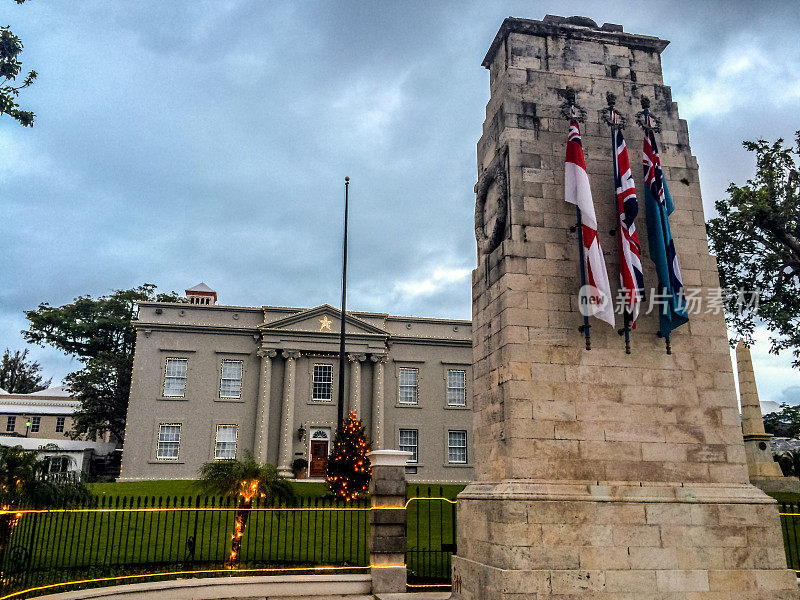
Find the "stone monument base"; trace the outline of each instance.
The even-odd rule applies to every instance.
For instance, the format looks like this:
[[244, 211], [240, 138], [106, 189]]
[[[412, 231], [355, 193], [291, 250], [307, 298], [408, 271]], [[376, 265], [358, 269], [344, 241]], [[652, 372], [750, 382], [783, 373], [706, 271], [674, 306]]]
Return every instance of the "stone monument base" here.
[[766, 493], [770, 494], [777, 493], [789, 493], [800, 494], [800, 480], [793, 477], [751, 477], [751, 483]]
[[508, 480], [500, 482], [474, 482], [459, 495], [458, 534], [458, 556], [453, 557], [453, 598], [467, 600], [635, 600], [786, 600], [800, 597], [795, 573], [787, 569], [782, 539], [775, 501], [748, 484], [713, 484], [581, 482], [554, 483], [531, 480]]

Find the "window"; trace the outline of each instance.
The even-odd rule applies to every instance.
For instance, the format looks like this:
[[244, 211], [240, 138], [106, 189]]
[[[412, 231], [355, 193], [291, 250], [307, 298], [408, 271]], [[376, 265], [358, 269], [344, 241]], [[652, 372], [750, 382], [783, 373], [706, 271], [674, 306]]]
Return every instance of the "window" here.
[[187, 364], [188, 360], [179, 358], [167, 358], [165, 369], [164, 392], [164, 397], [181, 397], [185, 396], [186, 382]]
[[33, 432], [38, 432], [40, 431], [41, 421], [41, 416], [33, 416], [31, 419], [31, 424], [30, 431]]
[[65, 417], [61, 416], [57, 417], [55, 431], [58, 432], [64, 432], [65, 428]]
[[466, 406], [466, 370], [448, 370], [447, 389], [447, 404], [450, 406]]
[[217, 425], [215, 443], [215, 460], [235, 459], [236, 455], [238, 434], [238, 425]]
[[179, 455], [180, 437], [181, 424], [160, 424], [159, 428], [156, 459], [161, 460], [177, 460]]
[[222, 363], [220, 389], [220, 398], [237, 399], [241, 397], [243, 366], [243, 361], [231, 360], [223, 360]]
[[418, 430], [414, 429], [399, 429], [399, 449], [402, 451], [411, 452], [412, 456], [407, 462], [414, 463], [418, 462]]
[[332, 365], [328, 364], [314, 364], [313, 369], [312, 401], [323, 401], [328, 402], [332, 401]]
[[66, 473], [69, 469], [71, 459], [67, 456], [53, 456], [45, 458], [45, 464], [46, 472], [51, 473]]
[[467, 464], [467, 434], [466, 430], [455, 430], [448, 432], [448, 459], [449, 463], [460, 464]]
[[418, 376], [419, 370], [416, 368], [400, 368], [399, 373], [399, 403], [404, 404], [418, 404]]
[[13, 432], [15, 429], [16, 420], [16, 416], [8, 416], [7, 420], [6, 429], [7, 432]]

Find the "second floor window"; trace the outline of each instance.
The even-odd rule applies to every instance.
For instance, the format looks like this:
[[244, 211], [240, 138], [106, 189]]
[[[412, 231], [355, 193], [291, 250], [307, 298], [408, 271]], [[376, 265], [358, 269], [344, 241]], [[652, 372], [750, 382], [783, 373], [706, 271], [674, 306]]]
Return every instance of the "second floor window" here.
[[324, 401], [328, 402], [332, 401], [332, 365], [328, 364], [314, 364], [313, 369], [312, 401]]
[[237, 446], [238, 432], [238, 425], [217, 425], [216, 431], [215, 448], [215, 460], [235, 459]]
[[466, 406], [466, 370], [448, 370], [447, 391], [447, 404], [450, 406]]
[[161, 460], [177, 460], [179, 456], [181, 424], [172, 424], [168, 423], [159, 425], [156, 459]]
[[418, 462], [418, 429], [399, 429], [399, 449], [402, 451], [410, 452], [412, 456], [408, 461], [410, 463], [414, 463]]
[[164, 391], [164, 397], [185, 397], [186, 384], [187, 366], [188, 360], [179, 358], [167, 358], [165, 368]]
[[400, 368], [399, 373], [399, 403], [404, 404], [418, 404], [418, 380], [419, 370], [416, 368]]
[[55, 431], [60, 433], [64, 432], [65, 428], [65, 417], [61, 416], [63, 417], [57, 417], [56, 422]]
[[241, 397], [243, 366], [243, 361], [229, 360], [224, 360], [222, 363], [220, 389], [220, 398], [237, 399]]
[[7, 432], [12, 432], [15, 430], [16, 420], [16, 416], [8, 416], [7, 420], [6, 429]]
[[38, 432], [40, 431], [41, 421], [41, 416], [35, 416], [31, 418], [31, 424], [30, 431], [33, 432]]

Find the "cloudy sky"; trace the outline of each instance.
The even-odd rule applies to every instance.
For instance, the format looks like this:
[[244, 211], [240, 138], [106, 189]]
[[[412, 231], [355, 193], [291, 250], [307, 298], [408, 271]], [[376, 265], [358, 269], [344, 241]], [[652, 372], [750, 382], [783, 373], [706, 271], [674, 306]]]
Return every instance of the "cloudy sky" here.
[[[2, 0], [1, 26], [9, 23], [25, 44], [23, 67], [39, 70], [39, 81], [23, 95], [23, 105], [38, 113], [34, 129], [23, 129], [7, 117], [0, 118], [0, 242], [4, 259], [0, 275], [0, 347], [22, 348], [23, 311], [45, 301], [60, 305], [80, 294], [97, 295], [147, 282], [178, 292], [202, 280], [217, 289], [224, 304], [313, 306], [322, 303], [339, 304], [342, 177], [352, 177], [349, 307], [355, 310], [470, 318], [469, 273], [475, 260], [472, 220], [475, 150], [488, 97], [488, 73], [479, 65], [503, 18], [579, 14], [673, 41], [663, 55], [665, 79], [689, 124], [693, 150], [699, 161], [707, 215], [731, 181], [743, 183], [753, 172], [753, 158], [739, 146], [742, 139], [789, 137], [800, 127], [800, 47], [796, 42], [800, 16], [795, 2], [696, 1], [642, 2], [634, 1], [418, 2], [180, 1], [104, 2], [30, 1], [21, 6]], [[768, 356], [763, 335], [753, 354], [762, 399], [800, 401], [800, 373], [789, 368], [789, 358]], [[77, 366], [54, 350], [31, 350], [55, 381]]]

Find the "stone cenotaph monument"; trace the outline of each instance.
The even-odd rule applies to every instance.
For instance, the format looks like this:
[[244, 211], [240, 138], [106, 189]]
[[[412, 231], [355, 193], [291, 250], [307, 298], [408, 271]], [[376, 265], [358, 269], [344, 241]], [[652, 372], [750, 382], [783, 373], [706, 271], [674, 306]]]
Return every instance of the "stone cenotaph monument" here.
[[[670, 221], [686, 288], [706, 299], [719, 285], [716, 264], [708, 249], [696, 160], [690, 149], [687, 126], [662, 79], [661, 54], [669, 42], [657, 38], [626, 33], [617, 25], [598, 26], [588, 18], [545, 17], [543, 21], [506, 18], [482, 63], [489, 71], [491, 94], [479, 146], [476, 221], [479, 263], [473, 274], [474, 424], [473, 442], [477, 479], [459, 495], [457, 556], [453, 557], [453, 597], [468, 600], [650, 600], [770, 600], [799, 598], [795, 574], [787, 569], [776, 502], [750, 484], [723, 314], [705, 307], [671, 335], [671, 354], [658, 334], [659, 312], [642, 307], [628, 355], [618, 329], [592, 318], [591, 349], [587, 351], [578, 308], [579, 270], [575, 206], [564, 201], [564, 160], [569, 126], [564, 107], [574, 103], [582, 117], [581, 132], [601, 242], [614, 293], [618, 284], [617, 216], [606, 93], [615, 95], [640, 200], [639, 230], [645, 232], [640, 113], [645, 101], [656, 124], [662, 164], [676, 207]], [[642, 233], [642, 263], [648, 299], [657, 277]]]

